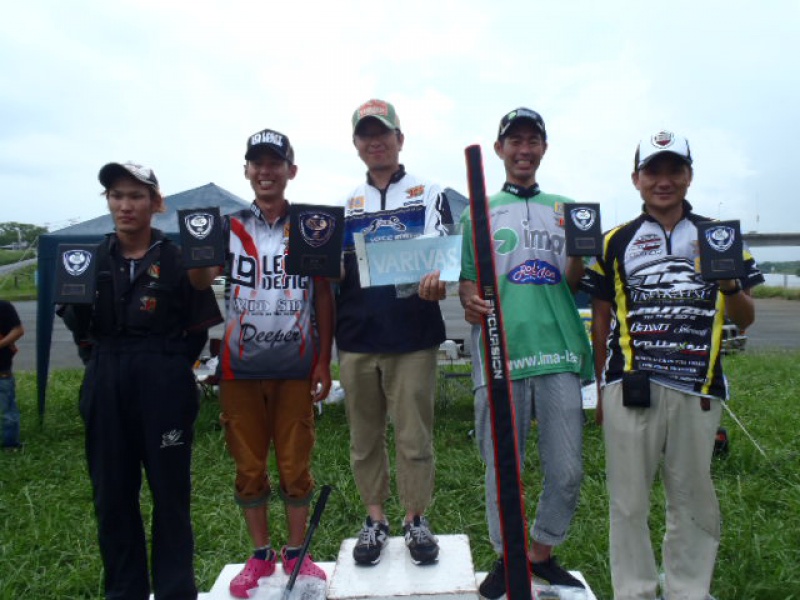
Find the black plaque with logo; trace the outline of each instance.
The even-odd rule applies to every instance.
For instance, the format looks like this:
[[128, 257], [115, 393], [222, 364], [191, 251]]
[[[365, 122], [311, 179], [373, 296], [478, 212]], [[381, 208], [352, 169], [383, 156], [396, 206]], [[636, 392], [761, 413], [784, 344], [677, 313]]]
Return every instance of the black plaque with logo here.
[[729, 221], [714, 221], [702, 222], [697, 224], [701, 274], [704, 279], [712, 281], [740, 278], [745, 275], [742, 240], [739, 221], [734, 219]]
[[94, 244], [59, 244], [57, 252], [56, 263], [54, 303], [59, 304], [92, 304], [95, 298], [96, 282], [96, 257], [98, 246]]
[[567, 256], [596, 256], [602, 254], [602, 247], [603, 237], [600, 218], [599, 203], [566, 203], [565, 208], [565, 231]]
[[318, 205], [292, 204], [290, 208], [290, 224], [288, 248], [285, 265], [285, 271], [290, 274], [336, 278], [340, 277], [340, 268], [344, 228], [344, 207], [337, 207]]
[[183, 262], [186, 268], [193, 268], [224, 265], [225, 259], [225, 250], [222, 229], [222, 222], [218, 206], [209, 208], [177, 210], [177, 214], [181, 240]]

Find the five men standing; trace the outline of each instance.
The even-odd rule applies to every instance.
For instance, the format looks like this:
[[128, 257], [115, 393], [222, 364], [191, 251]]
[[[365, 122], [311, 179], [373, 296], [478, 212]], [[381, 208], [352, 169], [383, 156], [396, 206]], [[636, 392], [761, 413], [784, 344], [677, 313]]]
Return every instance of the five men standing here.
[[[723, 316], [745, 329], [756, 316], [748, 290], [764, 281], [749, 251], [744, 252], [745, 276], [711, 283], [698, 273], [698, 223], [709, 220], [695, 214], [685, 197], [694, 173], [688, 140], [665, 130], [640, 141], [631, 178], [644, 202], [641, 216], [606, 233], [602, 253], [584, 270], [582, 258], [566, 256], [563, 222], [567, 198], [541, 192], [535, 176], [548, 147], [544, 121], [536, 111], [521, 107], [502, 116], [494, 149], [505, 167], [506, 183], [489, 201], [500, 300], [504, 315], [519, 456], [524, 457], [532, 418], [536, 418], [544, 482], [531, 532], [528, 558], [533, 575], [553, 585], [585, 587], [556, 561], [552, 548], [564, 542], [577, 506], [583, 473], [581, 380], [598, 377], [598, 421], [603, 423], [610, 508], [610, 556], [615, 599], [654, 599], [659, 583], [647, 520], [652, 482], [663, 458], [667, 508], [663, 594], [671, 598], [703, 598], [708, 594], [719, 540], [721, 515], [709, 471], [713, 442], [728, 391], [720, 360]], [[244, 170], [256, 197], [249, 208], [226, 218], [227, 318], [221, 358], [221, 419], [236, 468], [235, 495], [256, 550], [230, 585], [231, 594], [242, 599], [277, 567], [265, 510], [272, 490], [267, 471], [268, 452], [274, 445], [290, 536], [280, 555], [287, 573], [297, 562], [314, 487], [309, 464], [315, 439], [313, 405], [328, 394], [334, 325], [350, 436], [350, 455], [354, 478], [367, 514], [352, 555], [358, 564], [378, 563], [391, 530], [384, 506], [391, 493], [386, 425], [394, 424], [397, 487], [404, 514], [401, 527], [412, 559], [421, 565], [437, 560], [440, 548], [426, 516], [434, 490], [433, 429], [438, 347], [446, 337], [439, 303], [446, 295], [438, 271], [424, 275], [417, 286], [360, 287], [355, 243], [451, 234], [453, 222], [447, 199], [439, 186], [408, 174], [398, 158], [405, 140], [393, 105], [373, 98], [352, 114], [353, 144], [367, 168], [366, 180], [346, 198], [342, 278], [335, 296], [328, 280], [284, 273], [289, 227], [286, 185], [298, 172], [287, 136], [267, 129], [248, 138]], [[154, 495], [153, 578], [156, 598], [193, 597], [192, 536], [188, 515], [189, 469], [196, 394], [185, 362], [197, 354], [205, 329], [221, 318], [204, 291], [219, 269], [183, 270], [180, 255], [149, 221], [164, 204], [153, 171], [139, 165], [110, 163], [99, 172], [116, 229], [101, 245], [96, 304], [74, 309], [81, 328], [91, 334], [94, 344], [80, 403], [109, 594], [141, 595], [149, 591], [143, 532], [132, 499], [141, 482], [138, 470], [143, 463]], [[469, 212], [462, 216], [464, 231], [459, 297], [472, 330], [475, 430], [485, 472], [486, 512], [490, 541], [500, 557], [478, 589], [491, 600], [505, 594], [505, 569], [494, 459], [495, 448], [481, 342], [481, 321], [492, 309], [479, 295]], [[10, 348], [23, 331], [11, 304], [0, 301], [0, 394], [4, 399], [3, 448], [19, 446], [18, 421], [14, 432]], [[592, 352], [572, 296], [579, 285], [593, 296]], [[324, 579], [326, 574], [306, 556], [299, 572]], [[140, 439], [131, 438], [131, 405], [146, 417], [135, 422]], [[156, 355], [160, 369], [143, 374]], [[120, 383], [130, 378], [137, 384], [121, 391]], [[282, 312], [276, 308], [289, 299], [292, 309]]]

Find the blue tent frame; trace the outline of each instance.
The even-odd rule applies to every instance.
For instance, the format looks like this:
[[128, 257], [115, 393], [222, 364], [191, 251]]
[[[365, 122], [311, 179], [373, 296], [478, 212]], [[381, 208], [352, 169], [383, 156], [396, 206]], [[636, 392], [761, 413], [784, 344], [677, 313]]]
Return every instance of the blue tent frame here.
[[[55, 275], [55, 263], [59, 244], [66, 243], [72, 244], [99, 243], [105, 235], [113, 230], [113, 223], [111, 215], [107, 214], [100, 217], [44, 235], [39, 237], [37, 276], [38, 297], [37, 308], [37, 334], [36, 347], [38, 408], [40, 423], [44, 420], [53, 328], [55, 313], [54, 299]], [[177, 210], [218, 206], [223, 216], [250, 206], [248, 202], [210, 182], [203, 186], [165, 197], [166, 212], [153, 215], [152, 226], [163, 231], [173, 242], [180, 243], [178, 228]]]
[[[37, 275], [38, 289], [37, 318], [37, 339], [36, 343], [38, 408], [40, 423], [44, 419], [53, 327], [55, 314], [54, 295], [55, 262], [59, 243], [98, 243], [105, 235], [113, 230], [113, 222], [109, 214], [44, 235], [39, 238]], [[151, 225], [161, 230], [176, 243], [180, 243], [177, 220], [177, 210], [218, 206], [222, 216], [248, 207], [250, 203], [210, 182], [203, 186], [165, 197], [166, 212], [154, 215]], [[448, 199], [453, 217], [456, 223], [468, 203], [467, 198], [452, 188], [445, 188], [444, 192]]]

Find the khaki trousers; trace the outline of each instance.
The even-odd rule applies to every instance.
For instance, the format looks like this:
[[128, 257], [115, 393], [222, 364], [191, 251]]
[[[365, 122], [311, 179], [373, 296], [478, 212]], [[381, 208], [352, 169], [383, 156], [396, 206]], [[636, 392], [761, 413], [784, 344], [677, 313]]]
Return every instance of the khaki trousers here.
[[387, 425], [390, 419], [394, 427], [396, 462], [396, 483], [401, 504], [406, 511], [422, 515], [431, 502], [434, 483], [433, 421], [438, 347], [401, 354], [377, 354], [339, 351], [340, 377], [345, 393], [345, 407], [350, 430], [350, 458], [356, 484], [364, 505], [383, 505], [389, 497], [389, 460], [387, 446]]
[[603, 400], [607, 482], [610, 499], [610, 552], [612, 583], [616, 600], [652, 600], [657, 597], [658, 575], [648, 524], [650, 493], [657, 470], [663, 458], [662, 474], [666, 493], [666, 529], [662, 550], [666, 589], [661, 591], [668, 600], [705, 600], [710, 588], [720, 536], [720, 511], [710, 472], [714, 441], [722, 411], [719, 399], [712, 399], [710, 411], [702, 411], [699, 397], [651, 383], [651, 408], [627, 408], [622, 405], [622, 385], [615, 382], [604, 389]]

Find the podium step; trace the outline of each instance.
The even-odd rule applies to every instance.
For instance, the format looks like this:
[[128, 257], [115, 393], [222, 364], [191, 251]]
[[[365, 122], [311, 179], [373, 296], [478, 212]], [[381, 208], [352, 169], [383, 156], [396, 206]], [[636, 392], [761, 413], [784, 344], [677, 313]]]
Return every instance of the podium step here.
[[478, 594], [468, 537], [464, 535], [439, 535], [440, 554], [437, 562], [429, 565], [417, 565], [411, 559], [402, 537], [391, 537], [379, 563], [372, 566], [361, 566], [354, 563], [352, 553], [356, 538], [347, 539], [342, 543], [328, 591], [328, 600], [389, 600], [399, 598], [406, 600], [478, 600]]
[[[440, 550], [439, 561], [429, 565], [417, 565], [411, 560], [402, 537], [391, 537], [380, 562], [372, 566], [358, 566], [353, 560], [352, 551], [357, 539], [353, 538], [343, 540], [336, 562], [317, 563], [327, 574], [327, 600], [483, 600], [476, 588], [487, 574], [483, 572], [475, 573], [467, 535], [438, 535]], [[228, 588], [231, 580], [240, 572], [244, 564], [225, 565], [209, 593], [200, 593], [197, 600], [233, 600]], [[558, 597], [562, 600], [597, 600], [580, 572], [570, 571], [586, 585], [587, 589], [573, 592], [567, 588], [560, 588], [558, 596], [549, 595], [550, 588], [534, 584], [536, 600]], [[288, 581], [279, 564], [275, 574], [268, 579], [262, 579], [262, 585], [254, 595], [256, 600], [281, 600], [281, 592]], [[324, 598], [312, 599], [301, 591], [304, 586], [301, 576], [289, 600], [325, 600]]]

